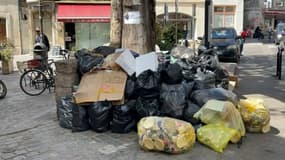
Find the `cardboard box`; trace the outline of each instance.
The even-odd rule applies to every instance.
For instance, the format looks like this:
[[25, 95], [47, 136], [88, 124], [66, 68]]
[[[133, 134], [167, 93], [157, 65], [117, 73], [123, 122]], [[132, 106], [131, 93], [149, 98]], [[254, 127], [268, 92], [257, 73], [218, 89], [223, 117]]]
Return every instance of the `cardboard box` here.
[[75, 101], [77, 104], [82, 103], [94, 102], [107, 100], [108, 101], [122, 101], [124, 98], [124, 93], [127, 79], [127, 75], [124, 72], [120, 71], [109, 71], [105, 70], [103, 71], [97, 71], [93, 73], [89, 73], [85, 74], [82, 78], [78, 89], [74, 97], [75, 97]]

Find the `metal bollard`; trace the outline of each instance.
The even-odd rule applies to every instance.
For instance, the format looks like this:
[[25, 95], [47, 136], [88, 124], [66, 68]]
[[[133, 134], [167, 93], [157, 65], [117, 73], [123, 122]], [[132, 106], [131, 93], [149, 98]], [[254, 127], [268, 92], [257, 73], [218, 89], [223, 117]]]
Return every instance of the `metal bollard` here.
[[282, 47], [278, 47], [277, 58], [277, 69], [276, 76], [277, 76], [279, 80], [281, 80], [282, 70], [282, 54], [284, 50], [284, 48]]

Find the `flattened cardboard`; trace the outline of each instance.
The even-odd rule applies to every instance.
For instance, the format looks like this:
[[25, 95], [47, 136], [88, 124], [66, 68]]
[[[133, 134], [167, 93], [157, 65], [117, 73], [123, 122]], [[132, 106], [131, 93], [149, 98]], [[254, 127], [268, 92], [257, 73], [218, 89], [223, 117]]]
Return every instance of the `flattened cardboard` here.
[[85, 74], [82, 78], [78, 89], [74, 96], [75, 98], [76, 103], [86, 103], [91, 102], [106, 101], [104, 100], [111, 101], [122, 101], [124, 97], [124, 93], [126, 84], [127, 76], [124, 72], [120, 71], [108, 71], [104, 70], [106, 71], [98, 71], [93, 73], [89, 73]]

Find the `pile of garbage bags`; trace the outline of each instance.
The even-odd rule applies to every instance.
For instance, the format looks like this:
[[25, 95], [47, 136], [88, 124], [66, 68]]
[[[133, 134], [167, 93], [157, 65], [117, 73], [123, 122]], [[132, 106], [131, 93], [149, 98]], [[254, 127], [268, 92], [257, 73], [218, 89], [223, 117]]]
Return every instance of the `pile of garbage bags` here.
[[[189, 50], [179, 48], [174, 49], [172, 54], [152, 53], [141, 55], [133, 51], [126, 49], [117, 49], [110, 47], [99, 47], [91, 51], [83, 49], [76, 52], [76, 56], [78, 64], [78, 73], [81, 77], [85, 74], [99, 70], [103, 70], [124, 71], [127, 76], [125, 84], [123, 100], [118, 101], [100, 101], [85, 103], [77, 103], [72, 97], [68, 96], [62, 98], [62, 104], [58, 109], [60, 126], [70, 129], [74, 132], [85, 131], [91, 129], [100, 133], [108, 131], [115, 133], [128, 133], [132, 131], [137, 131], [140, 145], [143, 149], [151, 151], [160, 151], [170, 153], [181, 153], [190, 150], [194, 145], [196, 136], [195, 129], [197, 133], [197, 138], [199, 142], [208, 146], [218, 152], [222, 152], [226, 147], [229, 142], [238, 143], [246, 132], [268, 132], [270, 128], [270, 114], [263, 100], [250, 99], [240, 100], [236, 94], [228, 90], [229, 78], [227, 71], [220, 66], [217, 56], [212, 50], [208, 50], [198, 56]], [[113, 92], [108, 86], [104, 86], [106, 91]]]

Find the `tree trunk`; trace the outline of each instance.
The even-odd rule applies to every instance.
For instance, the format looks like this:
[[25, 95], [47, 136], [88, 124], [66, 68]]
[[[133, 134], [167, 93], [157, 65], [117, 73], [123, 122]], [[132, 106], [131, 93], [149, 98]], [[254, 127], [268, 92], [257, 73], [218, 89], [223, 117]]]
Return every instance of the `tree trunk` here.
[[149, 1], [141, 0], [123, 0], [123, 21], [122, 42], [122, 46], [123, 48], [127, 48], [135, 51], [141, 54], [144, 54], [149, 52], [154, 51], [155, 47], [155, 0], [147, 0]]
[[122, 0], [112, 0], [111, 4], [112, 8], [111, 26], [110, 41], [112, 47], [121, 48], [122, 44], [122, 31], [123, 17], [122, 12], [123, 14], [122, 4]]

